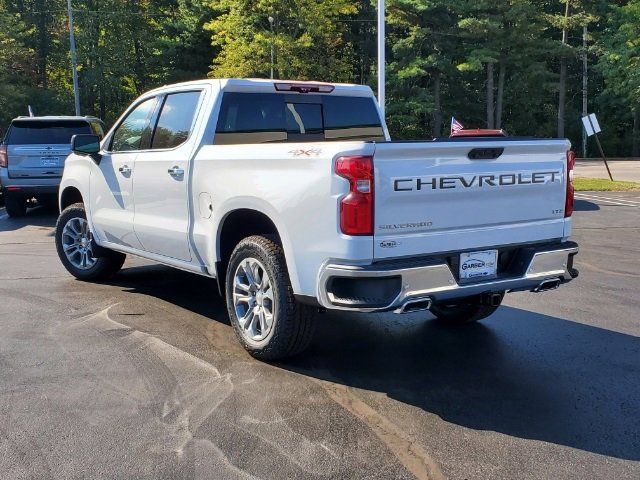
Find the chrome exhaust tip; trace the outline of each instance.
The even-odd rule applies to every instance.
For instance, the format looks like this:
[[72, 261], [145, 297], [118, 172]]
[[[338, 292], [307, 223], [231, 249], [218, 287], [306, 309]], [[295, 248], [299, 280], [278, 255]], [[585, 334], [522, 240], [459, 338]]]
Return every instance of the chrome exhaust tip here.
[[561, 280], [558, 278], [554, 278], [556, 279], [548, 279], [543, 281], [534, 289], [532, 291], [537, 293], [545, 291], [554, 290], [558, 288], [561, 284]]
[[409, 299], [393, 312], [399, 314], [405, 314], [412, 313], [420, 311], [426, 311], [430, 309], [432, 305], [432, 301], [430, 297], [426, 297], [422, 298], [417, 298]]

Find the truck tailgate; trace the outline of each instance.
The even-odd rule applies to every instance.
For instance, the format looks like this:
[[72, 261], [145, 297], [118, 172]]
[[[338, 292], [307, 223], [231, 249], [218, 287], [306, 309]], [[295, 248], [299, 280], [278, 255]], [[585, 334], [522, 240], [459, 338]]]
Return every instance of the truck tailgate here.
[[499, 139], [490, 141], [478, 140], [407, 143], [377, 143], [374, 159], [375, 188], [374, 258], [379, 259], [476, 249], [487, 247], [540, 241], [565, 237], [566, 157], [570, 144], [564, 140], [512, 140]]

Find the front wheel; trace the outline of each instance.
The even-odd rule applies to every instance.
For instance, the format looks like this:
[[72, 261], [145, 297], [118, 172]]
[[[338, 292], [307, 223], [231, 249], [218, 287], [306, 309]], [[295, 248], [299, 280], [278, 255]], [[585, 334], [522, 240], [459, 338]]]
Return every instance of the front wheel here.
[[449, 302], [439, 303], [432, 305], [430, 311], [436, 318], [444, 323], [455, 324], [466, 324], [476, 322], [490, 316], [499, 308], [505, 293], [503, 291], [498, 303], [493, 305], [482, 304], [480, 296], [470, 297]]
[[288, 274], [283, 250], [275, 237], [253, 236], [241, 241], [233, 251], [228, 265], [225, 290], [229, 316], [235, 332], [241, 344], [254, 357], [265, 360], [274, 360], [292, 356], [301, 352], [306, 348], [312, 339], [315, 322], [314, 313], [311, 308], [298, 303], [294, 296]]
[[56, 224], [55, 239], [58, 256], [68, 272], [80, 280], [89, 281], [94, 281], [106, 279], [112, 276], [121, 269], [126, 257], [124, 254], [112, 251], [107, 251], [99, 258], [94, 257], [93, 252], [92, 235], [86, 217], [85, 209], [83, 203], [76, 203], [66, 208], [61, 214]]

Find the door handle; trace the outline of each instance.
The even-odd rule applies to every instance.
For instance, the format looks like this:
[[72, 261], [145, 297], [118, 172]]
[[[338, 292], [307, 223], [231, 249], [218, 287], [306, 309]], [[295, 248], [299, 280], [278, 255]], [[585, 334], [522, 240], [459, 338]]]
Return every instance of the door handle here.
[[132, 171], [132, 170], [128, 165], [124, 165], [120, 167], [119, 167], [118, 171], [122, 174], [125, 175], [129, 175]]
[[176, 177], [180, 177], [184, 175], [184, 169], [181, 168], [177, 166], [171, 167], [173, 168], [168, 169], [168, 172], [171, 176]]

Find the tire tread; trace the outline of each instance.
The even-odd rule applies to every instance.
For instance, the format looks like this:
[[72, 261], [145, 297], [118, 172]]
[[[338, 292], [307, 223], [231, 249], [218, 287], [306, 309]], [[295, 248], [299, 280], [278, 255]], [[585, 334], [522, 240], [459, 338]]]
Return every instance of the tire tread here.
[[55, 234], [56, 250], [61, 261], [69, 273], [80, 280], [87, 281], [99, 281], [108, 279], [114, 276], [122, 267], [126, 259], [126, 255], [119, 252], [112, 251], [106, 256], [98, 258], [95, 267], [90, 270], [85, 271], [77, 269], [71, 265], [64, 253], [61, 241], [61, 236], [62, 230], [69, 219], [72, 215], [81, 216], [86, 219], [86, 211], [83, 203], [76, 203], [66, 207], [57, 220]]
[[[227, 302], [228, 310], [236, 335], [243, 346], [252, 356], [265, 360], [275, 360], [293, 356], [300, 353], [307, 348], [312, 339], [315, 328], [315, 317], [311, 308], [296, 301], [290, 281], [286, 264], [284, 253], [277, 236], [273, 235], [258, 235], [248, 237], [239, 242], [231, 256], [227, 273]], [[280, 302], [278, 307], [275, 330], [268, 343], [262, 347], [258, 348], [247, 343], [243, 337], [235, 320], [235, 313], [230, 290], [232, 286], [234, 270], [233, 265], [244, 250], [256, 250], [264, 256], [273, 273], [272, 282], [278, 286]]]

